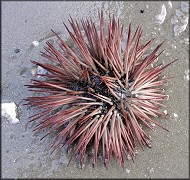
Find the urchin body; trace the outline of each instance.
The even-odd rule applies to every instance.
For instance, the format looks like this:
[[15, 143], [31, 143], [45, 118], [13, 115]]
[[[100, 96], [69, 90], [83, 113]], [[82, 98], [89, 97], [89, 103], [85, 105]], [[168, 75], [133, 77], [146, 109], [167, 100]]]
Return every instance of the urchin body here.
[[103, 13], [100, 14], [100, 32], [98, 33], [94, 23], [90, 20], [80, 20], [87, 39], [86, 42], [80, 28], [79, 23], [71, 18], [69, 21], [73, 30], [73, 34], [65, 24], [65, 26], [78, 49], [79, 53], [75, 51], [70, 47], [53, 31], [57, 39], [60, 50], [57, 49], [47, 41], [46, 52], [42, 52], [42, 56], [53, 62], [58, 63], [58, 66], [33, 62], [35, 64], [40, 66], [48, 71], [47, 75], [41, 75], [46, 77], [45, 81], [34, 80], [32, 85], [27, 86], [36, 92], [45, 92], [48, 96], [38, 97], [27, 97], [28, 104], [39, 108], [40, 112], [32, 117], [31, 121], [38, 120], [39, 122], [35, 130], [46, 128], [50, 128], [46, 136], [61, 127], [64, 127], [55, 138], [53, 145], [53, 151], [58, 148], [66, 145], [70, 146], [75, 143], [77, 144], [72, 155], [77, 155], [82, 165], [84, 161], [84, 157], [87, 147], [94, 147], [93, 164], [97, 163], [97, 159], [99, 152], [102, 156], [105, 164], [109, 161], [112, 155], [119, 160], [124, 167], [124, 160], [129, 154], [133, 159], [135, 155], [136, 142], [138, 142], [142, 148], [146, 145], [149, 146], [149, 139], [138, 122], [143, 123], [153, 130], [152, 123], [159, 125], [150, 118], [160, 115], [165, 115], [159, 108], [164, 105], [160, 102], [167, 97], [160, 87], [166, 83], [169, 78], [161, 77], [161, 72], [172, 63], [165, 66], [159, 65], [153, 67], [149, 66], [158, 58], [157, 52], [162, 44], [159, 44], [152, 53], [143, 59], [142, 57], [144, 53], [150, 46], [154, 39], [148, 41], [145, 45], [139, 46], [139, 43], [142, 32], [141, 28], [137, 28], [136, 32], [131, 37], [131, 25], [129, 25], [128, 32], [128, 36], [125, 50], [122, 51], [121, 44], [123, 33], [123, 27], [114, 17], [109, 19], [108, 30], [108, 37], [105, 36], [105, 31]]

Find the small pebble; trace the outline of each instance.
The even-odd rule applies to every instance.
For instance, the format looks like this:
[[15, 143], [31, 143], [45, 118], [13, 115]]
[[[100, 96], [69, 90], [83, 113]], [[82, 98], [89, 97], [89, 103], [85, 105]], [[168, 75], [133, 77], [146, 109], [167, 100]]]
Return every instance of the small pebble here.
[[134, 154], [138, 154], [138, 152], [139, 151], [135, 150]]
[[164, 110], [164, 113], [167, 114], [167, 110]]
[[153, 172], [154, 174], [154, 169], [152, 167], [150, 170], [151, 175]]
[[144, 10], [140, 10], [141, 13], [144, 13]]
[[31, 43], [35, 46], [39, 46], [40, 43], [38, 41], [34, 41]]
[[130, 171], [130, 170], [126, 168], [126, 173], [128, 173], [129, 175]]
[[20, 49], [16, 49], [15, 48], [14, 53], [19, 53], [20, 51]]
[[128, 160], [131, 160], [132, 158], [130, 154], [128, 154], [127, 157]]
[[175, 119], [178, 118], [178, 115], [175, 113], [173, 113]]

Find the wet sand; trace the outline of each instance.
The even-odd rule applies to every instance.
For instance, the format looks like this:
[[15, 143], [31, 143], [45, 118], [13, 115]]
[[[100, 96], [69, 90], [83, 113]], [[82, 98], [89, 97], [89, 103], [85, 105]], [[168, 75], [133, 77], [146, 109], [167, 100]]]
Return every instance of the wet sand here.
[[[175, 14], [177, 9], [181, 9], [181, 1], [172, 2], [172, 6], [167, 1], [149, 2], [147, 1], [141, 2], [74, 2], [4, 2], [2, 4], [2, 59], [1, 63], [2, 67], [2, 102], [15, 102], [19, 107], [19, 123], [13, 124], [2, 116], [2, 178], [189, 178], [189, 153], [188, 149], [189, 145], [188, 139], [189, 129], [189, 82], [188, 78], [189, 66], [189, 30], [188, 25], [184, 31], [175, 36], [174, 33], [174, 26], [171, 21]], [[108, 19], [108, 13], [114, 13], [116, 17], [120, 17], [122, 23], [127, 27], [130, 21], [132, 21], [133, 32], [139, 24], [143, 29], [143, 37], [142, 41], [147, 41], [154, 37], [155, 41], [154, 47], [165, 39], [166, 41], [162, 48], [166, 50], [159, 59], [159, 62], [168, 63], [177, 58], [180, 60], [167, 69], [164, 74], [170, 77], [175, 76], [164, 88], [169, 95], [169, 99], [165, 103], [167, 106], [167, 113], [172, 117], [168, 119], [157, 119], [155, 120], [171, 131], [169, 133], [158, 127], [157, 126], [155, 134], [149, 130], [145, 131], [152, 137], [152, 149], [147, 148], [143, 151], [139, 148], [137, 152], [135, 163], [130, 160], [125, 162], [125, 170], [113, 159], [106, 169], [100, 159], [94, 169], [87, 158], [83, 170], [81, 170], [77, 162], [73, 159], [68, 167], [69, 155], [65, 154], [64, 149], [61, 155], [55, 157], [50, 155], [50, 145], [53, 140], [51, 136], [39, 141], [45, 132], [40, 132], [36, 133], [32, 132], [35, 124], [27, 124], [29, 116], [33, 114], [34, 110], [24, 107], [21, 100], [32, 94], [23, 86], [30, 83], [32, 65], [29, 60], [43, 61], [39, 54], [48, 39], [53, 43], [55, 38], [51, 34], [50, 28], [59, 33], [65, 40], [69, 37], [61, 21], [68, 23], [69, 13], [73, 17], [79, 18], [91, 16], [98, 23], [98, 19], [97, 12], [103, 8], [105, 15], [105, 19]], [[166, 16], [161, 24], [156, 16], [160, 14], [162, 9], [164, 3], [167, 12]], [[38, 41], [40, 46], [35, 46], [32, 42]]]

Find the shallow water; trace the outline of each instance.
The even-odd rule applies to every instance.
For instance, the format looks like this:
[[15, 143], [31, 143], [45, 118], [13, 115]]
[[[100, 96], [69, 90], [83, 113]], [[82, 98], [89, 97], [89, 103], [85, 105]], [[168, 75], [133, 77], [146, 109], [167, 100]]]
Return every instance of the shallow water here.
[[[171, 19], [176, 15], [176, 11], [181, 8], [181, 1], [150, 2], [146, 1], [142, 2], [114, 2], [110, 1], [96, 2], [2, 2], [2, 102], [15, 102], [19, 109], [19, 114], [20, 122], [16, 124], [11, 124], [8, 120], [3, 117], [1, 121], [2, 129], [2, 178], [108, 178], [185, 178], [189, 177], [188, 162], [188, 127], [189, 113], [188, 109], [189, 67], [189, 61], [188, 57], [189, 49], [189, 30], [188, 25], [182, 32], [174, 33], [174, 25], [183, 26], [182, 20], [188, 17], [187, 12], [173, 21], [177, 24], [171, 24]], [[130, 160], [125, 162], [125, 170], [113, 159], [106, 169], [100, 159], [94, 169], [93, 169], [87, 157], [83, 170], [81, 170], [79, 164], [73, 159], [68, 167], [67, 165], [70, 156], [66, 154], [63, 148], [62, 154], [57, 156], [50, 156], [50, 145], [53, 141], [52, 137], [48, 137], [40, 141], [40, 139], [46, 132], [33, 133], [34, 124], [27, 124], [29, 116], [33, 114], [34, 110], [28, 109], [22, 105], [22, 99], [32, 94], [23, 85], [30, 83], [31, 74], [30, 70], [33, 66], [29, 60], [43, 61], [39, 54], [47, 40], [54, 42], [54, 38], [51, 33], [51, 28], [58, 33], [66, 40], [68, 40], [68, 35], [61, 21], [68, 23], [69, 13], [73, 17], [79, 18], [91, 16], [97, 22], [98, 19], [97, 12], [103, 8], [105, 15], [105, 19], [108, 18], [109, 13], [114, 13], [127, 27], [130, 21], [132, 22], [133, 31], [139, 24], [143, 29], [143, 36], [142, 40], [147, 41], [155, 36], [156, 41], [154, 46], [165, 39], [166, 41], [163, 47], [165, 51], [159, 59], [160, 62], [167, 63], [177, 58], [180, 60], [167, 69], [164, 73], [168, 76], [176, 76], [165, 87], [165, 91], [169, 94], [169, 98], [166, 102], [167, 107], [167, 112], [171, 115], [171, 119], [158, 119], [157, 122], [161, 122], [163, 126], [170, 130], [169, 134], [156, 126], [156, 133], [147, 131], [152, 138], [152, 149], [147, 148], [143, 151], [138, 148], [135, 164]], [[161, 24], [156, 17], [161, 13], [163, 3], [166, 9], [166, 16], [161, 18], [163, 18]], [[37, 40], [39, 44], [33, 42]]]

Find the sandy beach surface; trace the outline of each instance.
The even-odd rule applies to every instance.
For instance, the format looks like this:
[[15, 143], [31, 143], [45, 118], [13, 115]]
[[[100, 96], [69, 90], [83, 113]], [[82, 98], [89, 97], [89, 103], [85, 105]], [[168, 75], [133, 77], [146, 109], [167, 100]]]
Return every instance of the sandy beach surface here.
[[[189, 110], [189, 46], [188, 1], [174, 1], [130, 1], [126, 2], [122, 1], [117, 2], [107, 1], [93, 2], [78, 1], [36, 2], [32, 1], [8, 2], [2, 1], [2, 48], [1, 71], [2, 79], [1, 83], [2, 97], [2, 103], [15, 103], [18, 111], [17, 117], [13, 120], [3, 116], [1, 117], [2, 157], [2, 178], [188, 178], [189, 176]], [[35, 111], [24, 106], [22, 99], [32, 95], [24, 85], [29, 84], [32, 77], [36, 70], [30, 60], [41, 61], [45, 61], [38, 53], [42, 51], [46, 41], [55, 42], [55, 37], [51, 34], [51, 29], [59, 33], [66, 42], [69, 36], [62, 22], [68, 23], [69, 14], [74, 18], [91, 17], [98, 25], [98, 11], [104, 10], [105, 20], [108, 20], [109, 13], [114, 13], [126, 27], [131, 21], [133, 33], [138, 25], [143, 28], [142, 42], [146, 42], [152, 38], [155, 38], [155, 42], [152, 47], [165, 40], [162, 49], [165, 49], [164, 53], [159, 57], [159, 62], [165, 64], [170, 62], [175, 59], [180, 59], [163, 73], [169, 77], [174, 77], [164, 88], [170, 98], [165, 103], [167, 107], [165, 112], [171, 117], [167, 119], [159, 118], [155, 120], [171, 131], [167, 132], [156, 126], [156, 133], [146, 129], [147, 134], [152, 138], [152, 147], [141, 150], [139, 147], [136, 152], [136, 159], [134, 164], [131, 160], [126, 160], [124, 170], [113, 158], [106, 169], [100, 159], [94, 169], [87, 157], [83, 169], [80, 169], [79, 164], [74, 158], [68, 167], [67, 165], [70, 156], [66, 154], [64, 150], [57, 156], [50, 156], [51, 151], [50, 146], [53, 140], [52, 135], [40, 141], [40, 138], [44, 135], [45, 131], [33, 132], [35, 123], [27, 124], [29, 115], [30, 117]]]

